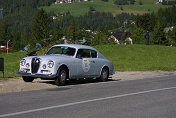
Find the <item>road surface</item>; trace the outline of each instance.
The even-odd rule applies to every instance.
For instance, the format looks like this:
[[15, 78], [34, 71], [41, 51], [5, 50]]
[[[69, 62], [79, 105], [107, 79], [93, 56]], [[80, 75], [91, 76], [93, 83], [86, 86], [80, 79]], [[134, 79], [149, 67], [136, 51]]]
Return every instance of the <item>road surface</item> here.
[[124, 81], [118, 81], [98, 82], [79, 84], [73, 85], [69, 85], [62, 87], [47, 89], [30, 91], [10, 93], [0, 93], [0, 118], [176, 118], [176, 75], [167, 75], [167, 76], [155, 78]]

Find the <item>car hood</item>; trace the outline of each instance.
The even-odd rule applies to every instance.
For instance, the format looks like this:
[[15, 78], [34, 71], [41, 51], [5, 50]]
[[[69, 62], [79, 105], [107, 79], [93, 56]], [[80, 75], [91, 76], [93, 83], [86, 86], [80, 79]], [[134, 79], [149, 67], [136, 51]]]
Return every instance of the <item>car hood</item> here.
[[28, 60], [32, 60], [32, 58], [40, 58], [42, 60], [54, 60], [52, 61], [60, 59], [73, 58], [72, 56], [60, 55], [61, 54], [53, 55], [55, 54], [51, 55], [47, 55], [33, 56], [22, 58]]

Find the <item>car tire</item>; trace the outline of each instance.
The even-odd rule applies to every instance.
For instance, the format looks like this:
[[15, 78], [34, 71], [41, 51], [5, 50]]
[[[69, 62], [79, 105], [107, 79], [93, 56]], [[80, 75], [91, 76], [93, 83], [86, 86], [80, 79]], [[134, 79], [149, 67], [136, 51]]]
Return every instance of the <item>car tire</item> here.
[[23, 77], [24, 82], [32, 82], [34, 79], [35, 78], [23, 76], [22, 79]]
[[107, 69], [106, 67], [102, 69], [101, 74], [99, 78], [98, 79], [97, 77], [98, 81], [104, 82], [108, 80], [109, 76], [109, 72], [108, 67]]
[[58, 86], [64, 86], [66, 84], [67, 74], [68, 70], [67, 72], [67, 68], [63, 67], [61, 67], [58, 71], [57, 76], [55, 80], [55, 84]]

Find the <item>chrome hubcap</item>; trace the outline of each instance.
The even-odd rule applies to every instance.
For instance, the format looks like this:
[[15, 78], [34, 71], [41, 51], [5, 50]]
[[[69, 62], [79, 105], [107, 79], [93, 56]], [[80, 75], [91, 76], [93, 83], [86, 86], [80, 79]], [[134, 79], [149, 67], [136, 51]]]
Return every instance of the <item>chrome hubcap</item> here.
[[62, 71], [60, 77], [60, 81], [62, 82], [66, 80], [66, 72], [64, 71]]
[[104, 70], [102, 74], [103, 79], [106, 79], [108, 75], [108, 74], [107, 70]]

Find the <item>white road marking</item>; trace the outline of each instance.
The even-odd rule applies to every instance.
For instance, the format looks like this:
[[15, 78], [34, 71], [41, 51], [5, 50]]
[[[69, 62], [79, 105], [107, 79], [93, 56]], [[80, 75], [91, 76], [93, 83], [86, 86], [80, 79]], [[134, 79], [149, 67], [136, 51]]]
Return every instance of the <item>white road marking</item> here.
[[41, 111], [52, 109], [65, 107], [81, 104], [88, 103], [92, 102], [105, 100], [118, 98], [130, 96], [142, 94], [153, 92], [163, 91], [165, 90], [169, 90], [176, 89], [176, 87], [171, 87], [169, 88], [164, 88], [152, 90], [143, 91], [139, 92], [126, 94], [113, 96], [101, 98], [94, 99], [82, 101], [70, 103], [59, 105], [47, 107], [41, 108], [30, 110], [24, 111], [13, 113], [6, 114], [0, 115], [0, 118], [12, 116], [24, 114], [29, 113]]

